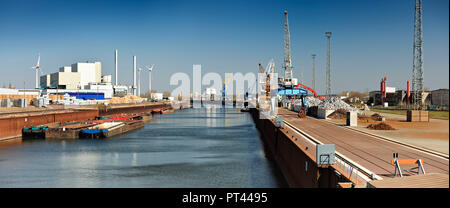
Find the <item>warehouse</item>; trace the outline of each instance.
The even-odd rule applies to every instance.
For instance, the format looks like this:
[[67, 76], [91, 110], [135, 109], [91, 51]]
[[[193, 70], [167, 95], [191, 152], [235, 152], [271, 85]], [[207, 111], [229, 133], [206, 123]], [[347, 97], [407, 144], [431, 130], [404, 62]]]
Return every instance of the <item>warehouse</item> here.
[[449, 89], [438, 89], [431, 92], [431, 101], [432, 105], [444, 106], [448, 106], [449, 104]]

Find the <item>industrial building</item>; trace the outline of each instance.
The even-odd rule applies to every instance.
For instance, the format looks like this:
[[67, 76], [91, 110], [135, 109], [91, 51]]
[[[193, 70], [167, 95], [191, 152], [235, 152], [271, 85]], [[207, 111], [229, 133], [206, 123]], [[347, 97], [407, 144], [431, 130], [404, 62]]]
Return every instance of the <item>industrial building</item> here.
[[61, 71], [54, 73], [50, 74], [50, 87], [54, 86], [55, 88], [62, 89], [79, 89], [80, 87], [80, 73], [76, 72], [68, 71]]
[[447, 106], [449, 105], [449, 89], [439, 89], [431, 91], [431, 101], [432, 105]]
[[70, 89], [86, 89], [90, 83], [100, 83], [102, 79], [101, 70], [101, 62], [97, 62], [91, 63], [87, 62], [85, 63], [79, 62], [73, 64], [70, 66], [64, 66], [59, 68], [59, 72], [53, 73], [49, 75], [44, 75], [40, 77], [40, 87], [44, 89], [47, 88]]
[[[16, 89], [4, 88], [0, 88], [0, 100], [2, 100], [2, 104], [4, 103], [5, 103], [5, 105], [1, 107], [11, 107], [6, 104], [7, 103], [11, 102], [12, 104], [15, 100], [20, 99], [25, 99], [27, 104], [31, 104], [31, 101], [35, 98], [39, 96], [40, 91], [35, 89]], [[4, 100], [6, 99], [10, 101], [8, 101]]]
[[49, 74], [47, 74], [40, 77], [40, 88], [51, 88], [51, 75]]
[[80, 74], [80, 83], [81, 89], [85, 89], [86, 86], [90, 83], [100, 83], [101, 81], [101, 62], [88, 63], [90, 62], [82, 63], [78, 62], [71, 65], [71, 71], [74, 72], [79, 72]]
[[60, 95], [66, 93], [79, 99], [108, 99], [114, 97], [114, 88], [111, 82], [111, 75], [102, 76], [101, 69], [101, 62], [78, 62], [68, 66], [59, 67], [59, 71], [51, 74], [47, 74], [40, 77], [40, 86], [43, 94], [56, 94]]
[[[422, 97], [422, 104], [428, 105], [445, 106], [449, 106], [449, 89], [439, 89], [431, 91], [423, 91]], [[387, 92], [385, 100], [389, 105], [398, 105], [407, 103], [407, 90], [397, 90], [394, 92]], [[381, 105], [381, 91], [370, 91], [368, 104], [374, 103], [374, 105]], [[415, 94], [414, 92], [411, 92], [410, 104], [412, 104], [413, 99], [414, 101]]]
[[[43, 94], [63, 96], [66, 93], [79, 99], [109, 99], [115, 97], [120, 97], [125, 96], [131, 93], [136, 94], [139, 89], [136, 88], [137, 79], [136, 74], [136, 56], [133, 56], [133, 86], [119, 85], [118, 82], [118, 68], [117, 63], [118, 57], [118, 51], [115, 49], [115, 85], [112, 84], [112, 75], [106, 75], [102, 76], [102, 63], [97, 61], [93, 62], [79, 62], [66, 66], [60, 67], [58, 72], [42, 75], [39, 80], [39, 87]], [[40, 57], [38, 55], [38, 63], [35, 68], [39, 68], [39, 61]], [[150, 72], [153, 69], [153, 65], [152, 68], [148, 67]], [[151, 88], [150, 83], [149, 84], [149, 88]]]
[[96, 92], [92, 90], [81, 89], [79, 90], [58, 89], [44, 89], [43, 91], [42, 89], [42, 94], [60, 95], [64, 95], [67, 94], [72, 97], [76, 97], [78, 99], [86, 100], [91, 99], [100, 100], [104, 100], [105, 98], [105, 93], [103, 92]]

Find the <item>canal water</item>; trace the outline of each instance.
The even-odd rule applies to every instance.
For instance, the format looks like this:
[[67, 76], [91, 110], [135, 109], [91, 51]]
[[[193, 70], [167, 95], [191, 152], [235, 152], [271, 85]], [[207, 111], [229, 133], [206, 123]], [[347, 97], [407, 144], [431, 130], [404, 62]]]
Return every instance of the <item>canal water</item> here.
[[266, 155], [262, 141], [249, 113], [241, 113], [238, 109], [226, 108], [202, 108], [181, 110], [174, 113], [154, 116], [151, 122], [146, 123], [145, 128], [112, 138], [96, 140], [51, 141], [45, 140], [27, 140], [14, 144], [7, 144], [0, 142], [0, 187], [244, 187], [283, 187], [287, 186], [281, 174], [272, 161]]

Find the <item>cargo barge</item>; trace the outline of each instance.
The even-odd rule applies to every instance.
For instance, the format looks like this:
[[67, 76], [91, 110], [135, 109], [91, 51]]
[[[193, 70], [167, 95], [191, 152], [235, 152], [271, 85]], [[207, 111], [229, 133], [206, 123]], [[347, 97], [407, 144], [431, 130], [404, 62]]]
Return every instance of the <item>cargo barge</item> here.
[[59, 125], [59, 122], [55, 122], [57, 123], [50, 123], [48, 124], [35, 126], [31, 125], [30, 127], [26, 127], [22, 128], [22, 137], [26, 139], [47, 138], [46, 137], [46, 133], [50, 127], [51, 128], [52, 128]]
[[[123, 114], [113, 115], [110, 117], [102, 116], [98, 116], [93, 119], [83, 121], [61, 122], [57, 122], [43, 125], [26, 127], [22, 129], [22, 138], [41, 139], [68, 139], [89, 138], [105, 138], [130, 131], [144, 126], [144, 122], [149, 121], [152, 119], [151, 113], [140, 113], [138, 114]], [[112, 125], [107, 123], [123, 123], [123, 126]], [[117, 126], [118, 130], [115, 130]]]
[[141, 118], [140, 120], [128, 120], [121, 122], [104, 122], [104, 123], [89, 127], [82, 130], [81, 130], [80, 134], [80, 138], [107, 138], [111, 137], [131, 131], [139, 128], [143, 128], [144, 126], [144, 122]]
[[45, 133], [45, 138], [48, 139], [78, 139], [81, 130], [92, 126], [97, 125], [94, 123], [84, 122], [72, 122], [70, 123], [61, 125], [53, 128], [49, 128]]
[[22, 130], [22, 137], [25, 138], [45, 138], [45, 132], [48, 128], [47, 125], [43, 125], [35, 126], [31, 125], [30, 127], [24, 127]]
[[94, 126], [83, 129], [80, 133], [80, 138], [103, 138], [121, 133], [122, 131], [122, 127], [125, 125], [124, 122], [103, 122], [105, 123], [98, 124]]

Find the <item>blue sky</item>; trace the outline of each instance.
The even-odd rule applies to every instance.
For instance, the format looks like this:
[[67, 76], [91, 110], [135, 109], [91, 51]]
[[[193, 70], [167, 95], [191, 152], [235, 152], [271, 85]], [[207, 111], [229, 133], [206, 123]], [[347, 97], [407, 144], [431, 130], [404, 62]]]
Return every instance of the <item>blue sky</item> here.
[[[21, 89], [25, 80], [28, 88], [34, 87], [34, 73], [28, 68], [36, 63], [37, 53], [41, 52], [41, 66], [45, 73], [56, 72], [60, 66], [69, 65], [77, 61], [98, 60], [102, 62], [103, 74], [114, 74], [114, 49], [119, 49], [119, 83], [132, 84], [132, 56], [136, 54], [138, 65], [155, 64], [153, 88], [160, 91], [173, 88], [168, 85], [170, 76], [177, 72], [191, 73], [193, 64], [202, 64], [203, 74], [209, 72], [257, 72], [259, 62], [265, 66], [272, 57], [280, 73], [283, 57], [283, 10], [288, 9], [291, 35], [292, 62], [294, 66], [294, 76], [298, 77], [303, 69], [304, 84], [311, 85], [311, 54], [316, 53], [316, 88], [320, 95], [325, 89], [326, 31], [333, 31], [331, 64], [332, 92], [338, 93], [344, 90], [377, 90], [382, 76], [388, 76], [388, 86], [406, 89], [406, 81], [412, 78], [412, 60], [414, 0], [339, 0], [257, 1], [221, 1], [217, 0], [167, 1], [46, 1], [0, 0], [0, 77], [0, 87], [11, 83]], [[424, 71], [425, 87], [432, 89], [449, 87], [449, 82], [449, 0], [423, 0]], [[146, 91], [147, 73], [143, 73], [142, 84]]]

